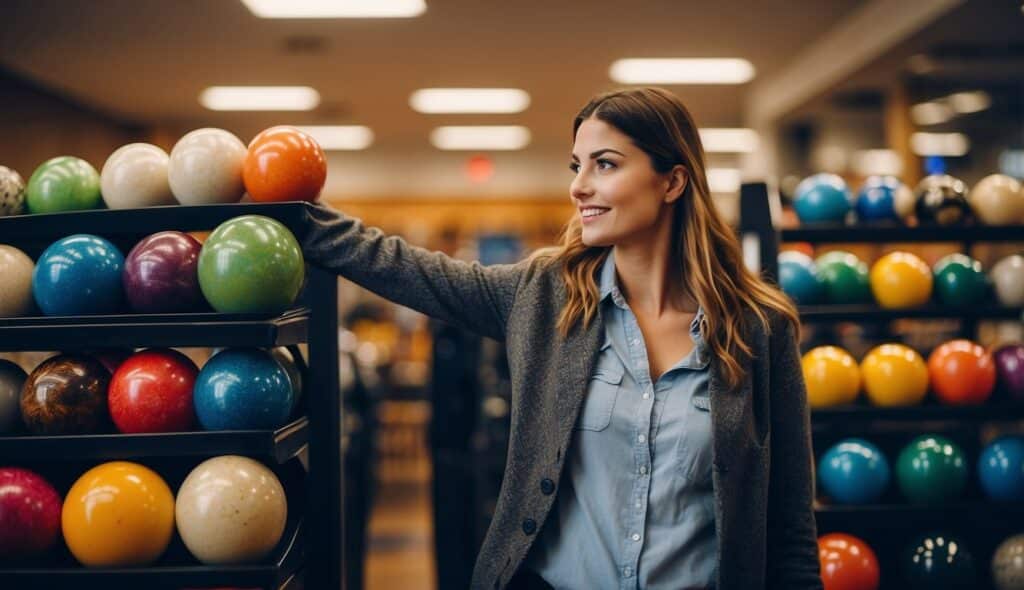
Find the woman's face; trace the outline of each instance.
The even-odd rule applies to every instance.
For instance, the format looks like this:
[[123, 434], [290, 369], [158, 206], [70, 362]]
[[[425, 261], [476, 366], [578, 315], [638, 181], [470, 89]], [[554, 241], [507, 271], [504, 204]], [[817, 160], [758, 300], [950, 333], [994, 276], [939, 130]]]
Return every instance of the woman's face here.
[[576, 134], [570, 167], [576, 175], [570, 186], [570, 196], [582, 220], [582, 242], [588, 246], [610, 246], [639, 238], [650, 239], [662, 213], [674, 199], [669, 199], [671, 174], [659, 174], [653, 168], [649, 156], [635, 145], [629, 137], [614, 127], [596, 118], [589, 118], [580, 125]]

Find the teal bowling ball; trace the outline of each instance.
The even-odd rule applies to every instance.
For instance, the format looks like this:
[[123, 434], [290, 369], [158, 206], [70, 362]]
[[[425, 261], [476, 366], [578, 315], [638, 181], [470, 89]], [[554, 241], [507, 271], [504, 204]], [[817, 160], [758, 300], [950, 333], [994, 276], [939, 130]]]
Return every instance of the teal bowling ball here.
[[981, 302], [985, 298], [988, 288], [987, 279], [982, 267], [981, 263], [963, 254], [951, 254], [939, 260], [933, 267], [934, 287], [936, 295], [943, 304], [954, 306], [967, 306]]
[[199, 283], [203, 295], [216, 311], [224, 313], [278, 313], [287, 309], [296, 300], [303, 283], [305, 270], [302, 250], [294, 235], [280, 222], [264, 216], [246, 215], [221, 223], [206, 240], [199, 255], [198, 268]]
[[864, 504], [876, 501], [880, 498], [888, 486], [890, 478], [890, 470], [887, 459], [879, 448], [870, 442], [857, 438], [847, 438], [828, 449], [819, 462], [818, 471], [818, 482], [826, 493], [839, 504]]
[[962, 495], [968, 480], [968, 467], [966, 458], [961, 448], [950, 439], [936, 435], [923, 435], [916, 438], [900, 452], [897, 462], [897, 478], [899, 486], [905, 497], [915, 504], [939, 504], [957, 499]]
[[29, 213], [37, 214], [96, 209], [102, 206], [99, 174], [94, 167], [84, 160], [70, 156], [62, 156], [48, 160], [38, 167], [31, 176], [26, 189], [26, 204]]
[[814, 261], [808, 256], [800, 252], [792, 251], [787, 251], [780, 254], [778, 258], [779, 270], [779, 286], [793, 301], [800, 305], [820, 303], [824, 294], [824, 284], [819, 275]]
[[821, 223], [825, 222], [842, 223], [852, 207], [853, 198], [844, 180], [835, 174], [822, 173], [813, 175], [800, 182], [795, 191], [794, 208], [801, 222], [806, 223]]
[[32, 290], [37, 305], [44, 314], [50, 316], [78, 315], [112, 313], [119, 311], [123, 303], [122, 275], [125, 257], [116, 246], [102, 237], [88, 234], [75, 234], [54, 242], [40, 256], [33, 271]]
[[285, 368], [267, 351], [254, 348], [234, 348], [219, 352], [208, 360], [197, 376], [194, 387], [193, 400], [197, 418], [205, 430], [275, 429], [286, 422], [292, 410], [294, 396], [293, 385]]

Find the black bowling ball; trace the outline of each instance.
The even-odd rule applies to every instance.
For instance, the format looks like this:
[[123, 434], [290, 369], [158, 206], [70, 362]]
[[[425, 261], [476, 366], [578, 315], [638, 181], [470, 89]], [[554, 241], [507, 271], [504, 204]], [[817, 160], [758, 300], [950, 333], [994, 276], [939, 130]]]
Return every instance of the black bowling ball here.
[[948, 175], [931, 175], [923, 179], [915, 189], [915, 211], [918, 221], [923, 224], [954, 225], [965, 222], [971, 218], [972, 214], [967, 197], [967, 187], [965, 183], [958, 179]]

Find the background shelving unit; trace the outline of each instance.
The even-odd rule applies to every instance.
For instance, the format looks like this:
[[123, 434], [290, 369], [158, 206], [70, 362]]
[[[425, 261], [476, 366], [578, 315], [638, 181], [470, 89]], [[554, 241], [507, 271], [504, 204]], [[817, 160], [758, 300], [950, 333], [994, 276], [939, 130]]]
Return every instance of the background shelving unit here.
[[[289, 497], [289, 520], [282, 540], [264, 563], [239, 566], [203, 566], [188, 555], [177, 535], [163, 558], [151, 568], [89, 569], [79, 566], [66, 552], [47, 561], [0, 565], [0, 585], [5, 587], [74, 588], [165, 588], [231, 586], [274, 588], [342, 588], [345, 562], [342, 509], [343, 477], [337, 326], [337, 285], [335, 276], [307, 264], [305, 288], [293, 309], [276, 315], [200, 313], [158, 315], [138, 314], [68, 317], [33, 317], [0, 319], [0, 351], [47, 351], [105, 347], [274, 346], [308, 344], [308, 366], [304, 376], [303, 411], [288, 424], [271, 431], [230, 431], [132, 435], [104, 434], [77, 436], [0, 436], [0, 464], [31, 467], [47, 476], [62, 492], [86, 469], [101, 462], [118, 459], [137, 460], [157, 469], [175, 491], [190, 469], [209, 456], [240, 454], [263, 460], [279, 475]], [[107, 238], [126, 251], [139, 239], [162, 230], [209, 231], [228, 219], [249, 214], [266, 215], [283, 223], [301, 240], [309, 205], [302, 203], [156, 207], [131, 210], [92, 211], [0, 218], [0, 239], [35, 256], [51, 242], [74, 233], [93, 233]], [[307, 449], [308, 462], [296, 458]]]

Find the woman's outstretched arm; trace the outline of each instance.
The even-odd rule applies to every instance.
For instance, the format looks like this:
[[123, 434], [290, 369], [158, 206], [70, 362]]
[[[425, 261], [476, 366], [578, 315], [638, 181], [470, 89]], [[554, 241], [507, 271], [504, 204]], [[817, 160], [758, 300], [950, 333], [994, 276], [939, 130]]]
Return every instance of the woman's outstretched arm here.
[[361, 221], [324, 207], [311, 208], [302, 242], [305, 258], [311, 263], [336, 273], [385, 298], [428, 315], [492, 338], [503, 340], [507, 321], [520, 280], [526, 268], [525, 264], [483, 266], [477, 262], [470, 263], [454, 259], [440, 252], [432, 252], [409, 244], [399, 237], [384, 235], [378, 228], [367, 228]]

